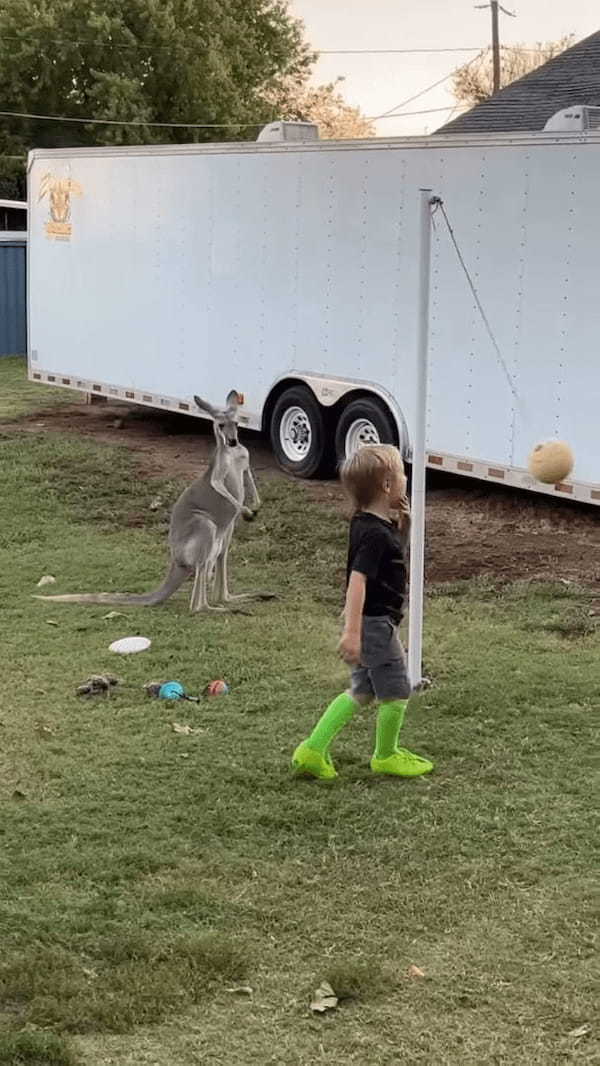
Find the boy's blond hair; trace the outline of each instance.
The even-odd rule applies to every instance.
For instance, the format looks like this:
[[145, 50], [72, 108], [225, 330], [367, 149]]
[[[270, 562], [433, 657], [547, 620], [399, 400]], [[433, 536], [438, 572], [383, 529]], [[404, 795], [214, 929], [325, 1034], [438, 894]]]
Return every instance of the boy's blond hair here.
[[374, 444], [361, 447], [343, 462], [340, 472], [342, 484], [357, 511], [365, 510], [382, 491], [386, 476], [396, 473], [404, 474], [404, 464], [397, 448], [389, 444]]

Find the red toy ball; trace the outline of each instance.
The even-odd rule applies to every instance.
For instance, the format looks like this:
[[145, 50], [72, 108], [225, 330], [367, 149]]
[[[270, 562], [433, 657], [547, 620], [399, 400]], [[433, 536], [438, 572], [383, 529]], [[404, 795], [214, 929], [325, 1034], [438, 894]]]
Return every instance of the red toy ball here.
[[206, 690], [207, 696], [219, 696], [228, 694], [230, 690], [228, 684], [223, 680], [214, 680], [209, 683]]

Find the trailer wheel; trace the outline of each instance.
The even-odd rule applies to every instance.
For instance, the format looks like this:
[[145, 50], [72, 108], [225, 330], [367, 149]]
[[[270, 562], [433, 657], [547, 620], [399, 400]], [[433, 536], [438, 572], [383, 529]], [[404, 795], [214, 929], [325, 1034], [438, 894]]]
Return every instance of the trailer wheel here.
[[335, 447], [338, 463], [342, 462], [359, 448], [367, 444], [375, 444], [384, 443], [397, 444], [397, 433], [392, 417], [383, 404], [368, 397], [363, 397], [350, 403], [341, 414], [337, 425], [335, 437]]
[[286, 471], [297, 477], [308, 478], [316, 476], [322, 469], [326, 463], [327, 435], [324, 413], [311, 391], [302, 386], [288, 388], [276, 401], [270, 421], [270, 436], [272, 448], [279, 465]]

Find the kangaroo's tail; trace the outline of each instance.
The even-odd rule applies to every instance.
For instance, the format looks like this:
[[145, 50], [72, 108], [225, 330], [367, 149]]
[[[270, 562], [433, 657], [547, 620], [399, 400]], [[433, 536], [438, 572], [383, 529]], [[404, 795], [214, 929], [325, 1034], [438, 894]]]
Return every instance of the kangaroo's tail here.
[[173, 561], [161, 585], [153, 591], [144, 594], [108, 593], [72, 594], [48, 596], [37, 595], [33, 598], [49, 602], [62, 603], [152, 606], [163, 602], [170, 598], [190, 574], [190, 569]]

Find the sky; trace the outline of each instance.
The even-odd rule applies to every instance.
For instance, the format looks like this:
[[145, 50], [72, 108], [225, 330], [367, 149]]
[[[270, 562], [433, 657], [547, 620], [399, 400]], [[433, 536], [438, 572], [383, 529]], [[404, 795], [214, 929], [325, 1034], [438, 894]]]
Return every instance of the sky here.
[[[476, 9], [473, 0], [303, 0], [290, 0], [291, 11], [304, 20], [309, 41], [315, 50], [419, 48], [479, 48], [489, 44], [491, 28], [490, 11]], [[380, 119], [375, 126], [380, 136], [430, 133], [450, 118], [454, 101], [448, 81], [403, 107], [396, 106], [448, 74], [475, 53], [395, 55], [323, 55], [316, 64], [313, 80], [318, 83], [332, 81], [340, 75], [345, 78], [340, 90], [349, 103], [359, 106], [365, 115], [376, 116], [391, 110], [416, 110], [442, 107], [447, 110], [409, 117]], [[504, 0], [503, 7], [517, 13], [515, 18], [500, 14], [500, 42], [506, 44], [534, 44], [539, 41], [555, 40], [572, 32], [578, 40], [600, 29], [600, 4], [594, 0]]]

